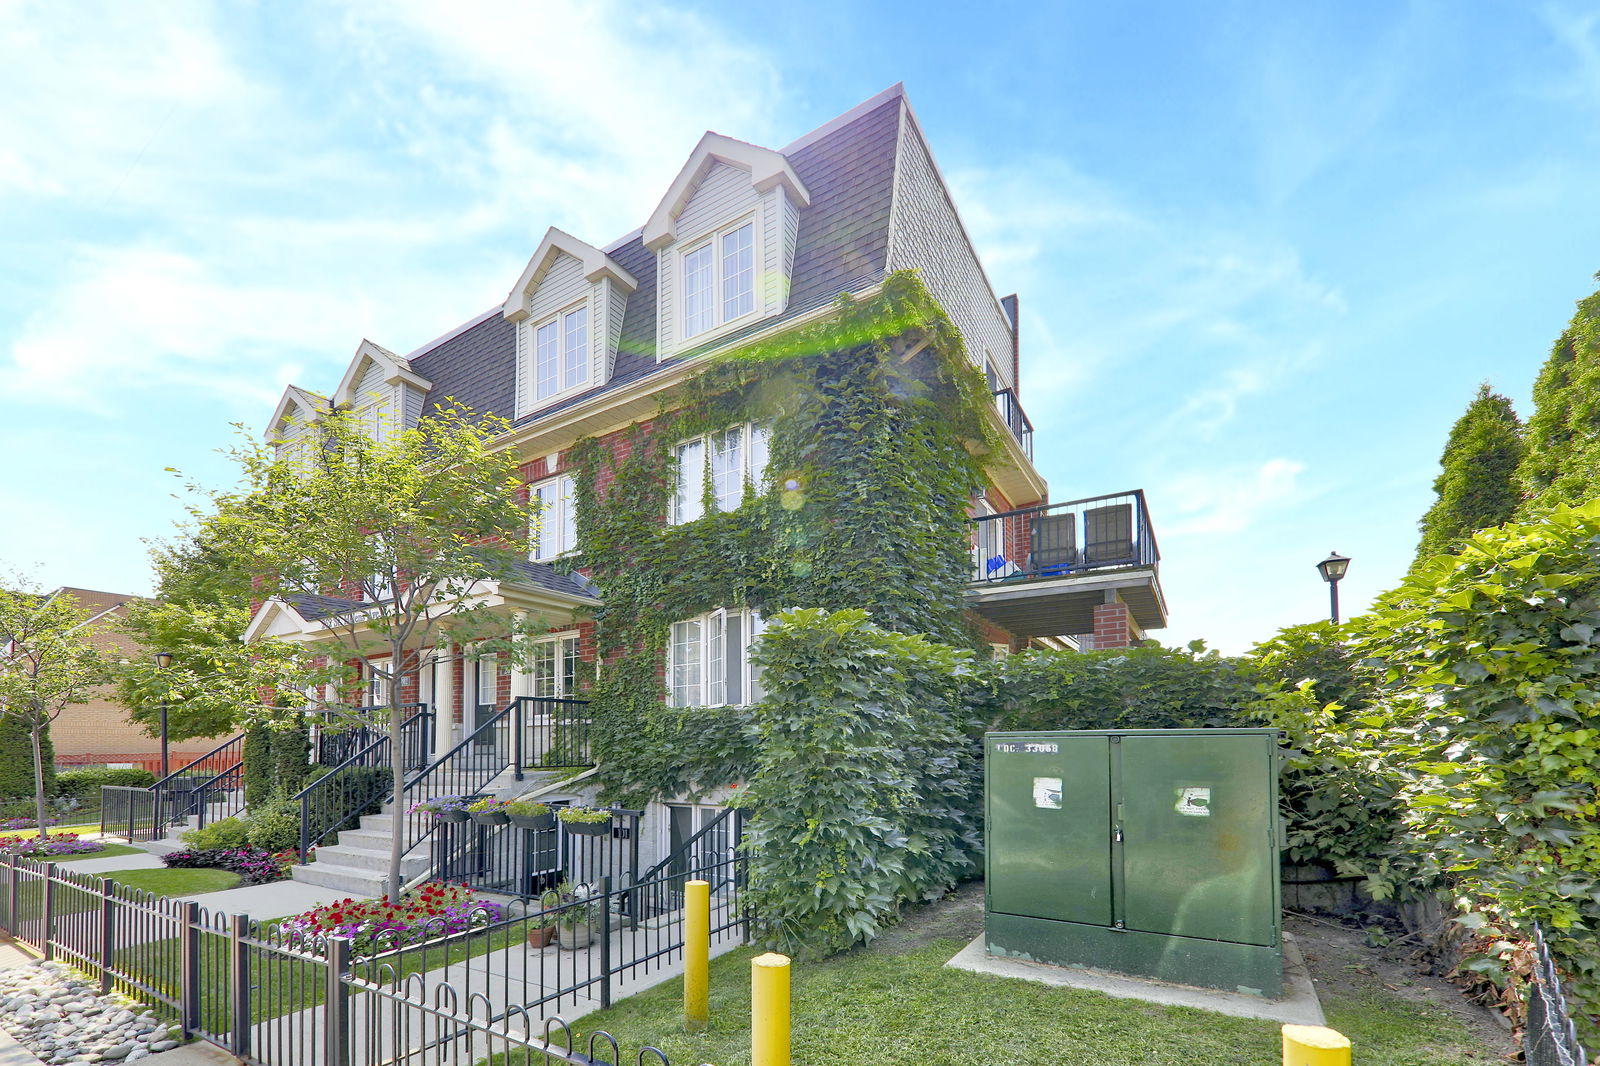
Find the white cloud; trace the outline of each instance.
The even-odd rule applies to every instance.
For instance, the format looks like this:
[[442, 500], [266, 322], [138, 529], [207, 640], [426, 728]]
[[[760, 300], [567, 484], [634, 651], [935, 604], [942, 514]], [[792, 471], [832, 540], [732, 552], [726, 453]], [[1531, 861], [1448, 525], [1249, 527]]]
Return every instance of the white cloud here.
[[1158, 531], [1165, 541], [1196, 536], [1233, 535], [1249, 530], [1265, 513], [1284, 510], [1301, 502], [1297, 479], [1305, 468], [1304, 463], [1285, 457], [1275, 457], [1254, 465], [1182, 473], [1157, 486], [1153, 495], [1160, 499], [1163, 518]]
[[219, 279], [207, 265], [190, 256], [160, 249], [96, 249], [74, 264], [74, 277], [24, 324], [6, 362], [0, 362], [0, 392], [13, 392], [69, 406], [85, 406], [105, 412], [136, 390], [175, 387], [232, 397], [236, 406], [273, 402], [297, 366], [284, 354], [302, 351], [308, 337], [333, 336], [351, 319], [350, 295], [288, 286], [231, 285]]

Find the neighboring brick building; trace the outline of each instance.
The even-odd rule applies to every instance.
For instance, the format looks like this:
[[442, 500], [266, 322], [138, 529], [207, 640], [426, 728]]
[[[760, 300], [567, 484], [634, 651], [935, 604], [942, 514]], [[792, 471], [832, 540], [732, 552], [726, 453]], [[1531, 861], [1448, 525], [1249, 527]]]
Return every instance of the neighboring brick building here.
[[[63, 769], [92, 766], [133, 766], [159, 772], [160, 759], [159, 741], [129, 719], [126, 709], [114, 699], [114, 688], [109, 685], [100, 687], [87, 703], [68, 705], [50, 727], [57, 767]], [[84, 625], [90, 645], [110, 660], [131, 659], [148, 654], [117, 626], [126, 605], [138, 597], [65, 586], [50, 594], [70, 596], [79, 608], [90, 614]], [[174, 769], [213, 748], [221, 740], [201, 738], [179, 742], [170, 746], [169, 761]]]

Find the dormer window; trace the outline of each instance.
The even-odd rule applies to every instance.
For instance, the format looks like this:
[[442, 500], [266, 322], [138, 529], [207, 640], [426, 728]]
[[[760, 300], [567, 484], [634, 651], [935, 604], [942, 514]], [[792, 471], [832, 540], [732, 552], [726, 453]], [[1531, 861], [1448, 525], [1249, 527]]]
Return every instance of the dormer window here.
[[683, 253], [684, 303], [685, 313], [684, 336], [690, 338], [751, 313], [755, 309], [754, 220], [745, 221], [714, 233]]
[[552, 316], [535, 327], [535, 378], [536, 399], [541, 401], [587, 384], [589, 377], [589, 316], [587, 302]]

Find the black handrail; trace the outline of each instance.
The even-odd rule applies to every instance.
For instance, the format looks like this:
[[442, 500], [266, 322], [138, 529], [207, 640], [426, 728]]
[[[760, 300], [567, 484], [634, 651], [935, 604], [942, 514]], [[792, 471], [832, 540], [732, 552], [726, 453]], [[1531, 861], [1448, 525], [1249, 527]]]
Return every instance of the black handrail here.
[[[701, 838], [730, 818], [741, 813], [735, 808], [726, 808], [654, 866], [647, 871], [639, 880], [648, 882], [668, 871], [672, 863], [681, 859], [685, 859], [692, 854], [692, 850]], [[742, 824], [738, 828], [742, 837]], [[738, 820], [742, 823], [742, 817]]]
[[242, 748], [246, 733], [241, 733], [218, 745], [210, 751], [192, 760], [153, 783], [149, 788], [155, 791], [175, 778], [186, 775], [192, 768], [213, 758], [232, 746], [238, 745]]
[[1021, 404], [1014, 389], [1010, 388], [994, 389], [992, 395], [1001, 419], [1022, 447], [1025, 455], [1030, 461], [1033, 457], [1033, 427]]
[[[289, 799], [299, 805], [300, 825], [298, 856], [301, 863], [307, 862], [312, 848], [333, 833], [349, 826], [371, 803], [390, 792], [389, 781], [373, 781], [353, 797], [349, 794], [351, 771], [358, 768], [391, 768], [390, 734], [383, 734], [347, 758]], [[424, 708], [402, 722], [399, 736], [409, 749], [413, 742], [421, 744], [424, 752], [433, 717], [432, 712]]]

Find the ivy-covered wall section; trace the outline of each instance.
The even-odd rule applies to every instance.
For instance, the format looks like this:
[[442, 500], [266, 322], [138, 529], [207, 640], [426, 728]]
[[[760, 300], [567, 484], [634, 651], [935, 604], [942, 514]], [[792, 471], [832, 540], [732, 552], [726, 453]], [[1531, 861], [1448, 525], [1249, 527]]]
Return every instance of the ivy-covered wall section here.
[[[710, 789], [750, 778], [760, 759], [746, 711], [666, 707], [662, 671], [671, 623], [719, 608], [753, 608], [768, 618], [791, 608], [860, 609], [882, 628], [964, 647], [975, 643], [963, 613], [970, 564], [969, 507], [994, 440], [982, 407], [990, 402], [982, 377], [967, 361], [958, 332], [913, 273], [891, 274], [878, 295], [858, 302], [844, 297], [830, 317], [719, 357], [681, 389], [665, 398], [658, 418], [625, 434], [579, 442], [567, 455], [577, 474], [579, 561], [601, 588], [605, 605], [595, 614], [597, 653], [604, 664], [590, 694], [604, 781], [612, 798], [635, 802]], [[719, 512], [708, 497], [705, 518], [673, 527], [664, 520], [677, 482], [677, 443], [750, 422], [771, 428], [769, 475], [736, 510]]]

